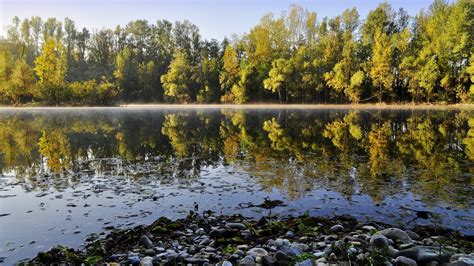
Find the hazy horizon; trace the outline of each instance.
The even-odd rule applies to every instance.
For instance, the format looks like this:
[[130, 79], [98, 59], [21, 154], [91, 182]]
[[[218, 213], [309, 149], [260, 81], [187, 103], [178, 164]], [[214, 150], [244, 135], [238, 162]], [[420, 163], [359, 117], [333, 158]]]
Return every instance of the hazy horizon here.
[[[63, 0], [0, 0], [0, 35], [6, 36], [6, 27], [10, 25], [13, 17], [17, 16], [21, 19], [33, 16], [39, 16], [43, 18], [55, 17], [61, 20], [67, 17], [75, 21], [77, 28], [85, 27], [90, 29], [113, 28], [117, 25], [125, 25], [130, 21], [138, 19], [145, 19], [152, 23], [163, 18], [173, 22], [187, 19], [199, 27], [201, 35], [207, 39], [216, 39], [220, 40], [233, 34], [240, 34], [248, 32], [250, 28], [257, 24], [260, 18], [269, 11], [278, 15], [293, 4], [297, 4], [316, 12], [319, 19], [325, 16], [332, 17], [337, 15], [347, 8], [356, 7], [362, 19], [382, 1], [367, 0], [363, 1], [352, 0], [344, 1], [320, 0], [315, 1], [303, 0], [292, 1], [280, 0], [273, 1], [269, 0], [254, 1], [246, 0], [239, 1], [235, 0], [226, 1], [210, 0], [199, 1], [193, 0], [159, 1], [145, 0], [132, 1], [128, 0]], [[426, 9], [433, 2], [429, 0], [412, 1], [407, 0], [387, 1], [396, 9], [405, 8], [411, 16], [417, 13], [422, 9]]]

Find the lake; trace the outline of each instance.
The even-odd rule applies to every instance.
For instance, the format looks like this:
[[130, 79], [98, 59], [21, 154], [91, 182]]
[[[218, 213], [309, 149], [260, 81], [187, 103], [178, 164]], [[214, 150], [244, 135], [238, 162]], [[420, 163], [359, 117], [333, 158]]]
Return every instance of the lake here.
[[[0, 110], [0, 255], [9, 264], [35, 255], [58, 244], [80, 247], [87, 239], [113, 228], [127, 228], [150, 223], [162, 215], [172, 218], [184, 217], [191, 210], [209, 210], [224, 214], [240, 213], [257, 218], [268, 214], [268, 210], [257, 208], [245, 208], [246, 203], [261, 203], [267, 198], [284, 201], [286, 205], [272, 210], [272, 214], [283, 216], [307, 213], [324, 216], [349, 214], [361, 220], [400, 224], [407, 226], [440, 224], [470, 235], [474, 235], [474, 111], [441, 110], [313, 109], [144, 109], [111, 108]], [[434, 212], [436, 218], [417, 218], [416, 211]]]

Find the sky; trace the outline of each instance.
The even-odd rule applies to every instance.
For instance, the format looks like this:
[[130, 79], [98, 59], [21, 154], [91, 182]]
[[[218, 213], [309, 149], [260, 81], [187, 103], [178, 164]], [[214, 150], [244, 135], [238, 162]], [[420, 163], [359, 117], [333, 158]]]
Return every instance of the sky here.
[[[21, 19], [33, 16], [39, 16], [44, 19], [48, 17], [55, 17], [62, 20], [67, 17], [75, 21], [77, 28], [87, 27], [89, 29], [113, 28], [119, 24], [123, 26], [133, 19], [147, 19], [151, 24], [160, 19], [166, 19], [173, 22], [177, 20], [189, 20], [198, 26], [203, 37], [209, 39], [214, 38], [220, 40], [234, 33], [240, 34], [248, 32], [250, 28], [257, 24], [260, 18], [268, 12], [279, 14], [293, 4], [297, 4], [307, 8], [311, 11], [317, 12], [319, 19], [325, 16], [332, 17], [337, 15], [347, 8], [357, 7], [362, 19], [383, 0], [295, 0], [291, 1], [285, 0], [0, 0], [0, 35], [6, 36], [6, 27], [10, 24], [13, 17], [17, 16]], [[427, 8], [434, 0], [390, 0], [389, 3], [396, 9], [402, 7], [407, 10], [409, 14], [413, 15], [423, 8]]]

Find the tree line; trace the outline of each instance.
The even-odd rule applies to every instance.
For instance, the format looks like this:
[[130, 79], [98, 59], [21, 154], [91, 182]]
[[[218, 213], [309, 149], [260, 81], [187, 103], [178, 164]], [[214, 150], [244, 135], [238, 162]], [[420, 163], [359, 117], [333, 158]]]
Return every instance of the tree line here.
[[21, 20], [16, 16], [7, 30], [7, 37], [0, 37], [0, 101], [6, 104], [38, 103], [42, 104], [107, 105], [120, 102], [219, 103], [275, 102], [290, 103], [429, 102], [460, 103], [474, 101], [474, 2], [467, 0], [448, 1], [436, 0], [426, 9], [411, 17], [404, 9], [395, 10], [386, 1], [370, 11], [365, 19], [361, 19], [356, 8], [347, 9], [334, 18], [318, 17], [316, 13], [295, 4], [278, 16], [271, 13], [264, 15], [258, 24], [242, 35], [234, 35], [221, 41], [203, 39], [197, 26], [186, 20], [174, 22], [159, 20], [154, 24], [144, 20], [131, 21], [124, 27], [97, 30], [77, 29], [74, 22], [66, 17], [62, 22], [53, 17], [44, 20], [37, 16]]

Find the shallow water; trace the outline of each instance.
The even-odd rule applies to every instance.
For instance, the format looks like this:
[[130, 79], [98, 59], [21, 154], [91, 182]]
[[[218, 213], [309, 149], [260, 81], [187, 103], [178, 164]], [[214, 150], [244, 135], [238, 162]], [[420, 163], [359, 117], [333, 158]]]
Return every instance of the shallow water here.
[[[0, 110], [0, 257], [6, 257], [5, 263], [10, 264], [35, 255], [57, 244], [79, 247], [90, 234], [106, 231], [109, 226], [124, 228], [150, 223], [163, 214], [172, 218], [182, 217], [198, 206], [199, 211], [210, 209], [220, 213], [239, 213], [255, 217], [268, 214], [268, 210], [256, 208], [239, 208], [242, 203], [261, 203], [266, 197], [283, 200], [288, 206], [275, 208], [272, 213], [284, 216], [308, 213], [315, 215], [350, 214], [362, 220], [372, 220], [411, 226], [418, 224], [440, 224], [474, 235], [474, 163], [474, 116], [472, 111], [424, 110], [411, 111], [397, 110], [282, 110], [124, 109], [56, 109], [52, 110]], [[435, 218], [417, 220], [413, 210], [426, 210], [434, 213]]]

